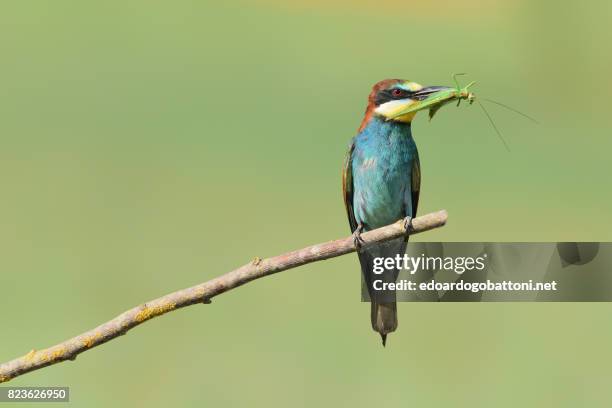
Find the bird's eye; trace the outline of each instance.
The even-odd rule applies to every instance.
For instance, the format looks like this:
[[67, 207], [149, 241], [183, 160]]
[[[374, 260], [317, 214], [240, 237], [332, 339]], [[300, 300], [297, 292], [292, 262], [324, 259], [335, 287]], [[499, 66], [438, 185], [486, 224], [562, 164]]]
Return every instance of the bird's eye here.
[[391, 93], [393, 97], [399, 97], [403, 96], [404, 92], [400, 89], [394, 88]]

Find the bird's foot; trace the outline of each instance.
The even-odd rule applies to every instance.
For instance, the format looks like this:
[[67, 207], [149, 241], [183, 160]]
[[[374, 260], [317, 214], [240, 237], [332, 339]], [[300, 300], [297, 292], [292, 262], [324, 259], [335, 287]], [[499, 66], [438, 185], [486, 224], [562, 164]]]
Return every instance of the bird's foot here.
[[361, 250], [362, 245], [365, 241], [361, 238], [361, 233], [363, 229], [363, 225], [359, 224], [355, 230], [352, 235], [354, 245], [357, 251]]
[[406, 232], [409, 233], [413, 230], [413, 227], [412, 222], [413, 218], [409, 216], [408, 216], [404, 218], [403, 222], [403, 226]]

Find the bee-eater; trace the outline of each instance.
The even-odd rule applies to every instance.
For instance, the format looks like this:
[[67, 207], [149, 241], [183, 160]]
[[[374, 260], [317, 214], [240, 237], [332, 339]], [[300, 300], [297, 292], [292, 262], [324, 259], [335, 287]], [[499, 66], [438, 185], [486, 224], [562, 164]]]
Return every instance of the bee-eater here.
[[397, 316], [396, 296], [394, 291], [376, 291], [372, 286], [374, 281], [395, 282], [399, 273], [398, 269], [386, 270], [381, 276], [373, 273], [374, 258], [404, 256], [408, 239], [403, 237], [373, 246], [359, 248], [360, 233], [390, 224], [404, 217], [407, 228], [411, 218], [416, 216], [419, 197], [421, 173], [418, 152], [411, 131], [411, 122], [416, 112], [396, 116], [404, 109], [447, 87], [424, 87], [414, 82], [396, 79], [386, 79], [374, 85], [368, 99], [368, 105], [357, 134], [350, 142], [343, 169], [343, 193], [350, 226], [357, 247], [362, 273], [371, 301], [371, 327], [380, 334], [384, 347], [388, 333], [395, 331], [398, 325]]

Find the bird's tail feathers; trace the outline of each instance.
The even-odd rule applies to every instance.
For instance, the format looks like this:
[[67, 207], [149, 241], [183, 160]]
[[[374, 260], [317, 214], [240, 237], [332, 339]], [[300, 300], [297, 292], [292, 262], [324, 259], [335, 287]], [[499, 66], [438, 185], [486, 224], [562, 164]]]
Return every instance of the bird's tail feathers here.
[[387, 334], [396, 330], [398, 325], [397, 312], [397, 306], [396, 302], [388, 303], [378, 303], [372, 300], [371, 305], [371, 321], [373, 330], [378, 332], [381, 336], [383, 345], [385, 347]]
[[384, 347], [387, 334], [396, 330], [398, 325], [396, 298], [396, 292], [393, 290], [374, 290], [373, 283], [376, 280], [380, 280], [384, 283], [396, 282], [398, 276], [399, 270], [387, 270], [380, 274], [374, 274], [374, 259], [380, 257], [394, 257], [398, 254], [404, 254], [406, 247], [406, 242], [404, 238], [400, 238], [367, 249], [359, 254], [365, 284], [370, 298], [371, 306], [371, 322], [373, 330], [378, 332], [381, 336]]

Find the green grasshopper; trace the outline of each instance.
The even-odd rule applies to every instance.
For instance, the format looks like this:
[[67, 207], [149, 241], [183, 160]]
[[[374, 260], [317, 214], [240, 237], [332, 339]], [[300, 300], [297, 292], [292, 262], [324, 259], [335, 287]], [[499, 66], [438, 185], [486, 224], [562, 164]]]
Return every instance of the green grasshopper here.
[[[393, 118], [426, 109], [429, 109], [429, 119], [431, 120], [439, 109], [443, 106], [457, 99], [457, 106], [459, 106], [462, 100], [467, 100], [470, 105], [476, 100], [479, 105], [491, 124], [497, 135], [504, 145], [506, 150], [510, 151], [508, 146], [501, 133], [495, 124], [492, 118], [483, 105], [469, 89], [477, 81], [473, 81], [461, 88], [456, 76], [465, 75], [464, 73], [452, 74], [456, 87], [455, 88], [447, 87], [440, 87], [435, 91], [420, 95], [424, 98], [394, 114]], [[537, 120], [517, 110], [499, 102], [488, 99], [482, 99], [482, 100], [493, 103], [512, 111], [528, 119], [537, 124]], [[419, 96], [417, 91], [414, 96]]]
[[452, 76], [457, 88], [442, 87], [437, 91], [428, 95], [427, 97], [412, 105], [411, 105], [395, 114], [394, 117], [396, 117], [426, 109], [429, 109], [429, 119], [431, 120], [437, 111], [443, 106], [457, 99], [457, 106], [459, 106], [461, 100], [467, 100], [471, 105], [474, 101], [475, 95], [468, 89], [476, 83], [476, 81], [471, 81], [468, 85], [461, 87], [457, 80], [457, 76], [466, 74], [460, 73]]

